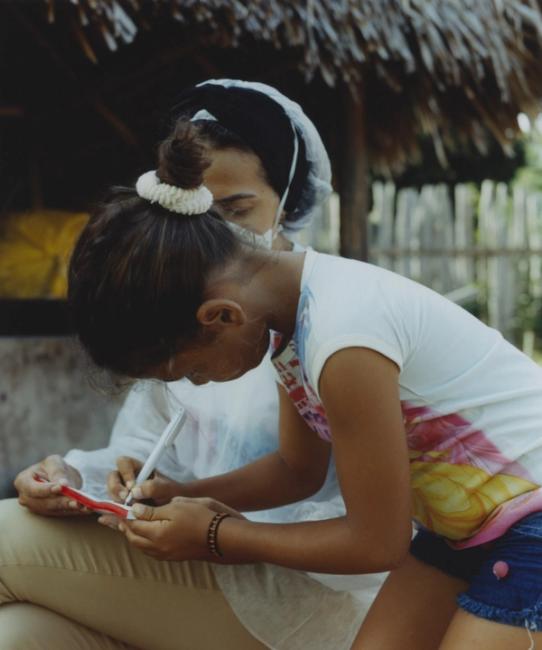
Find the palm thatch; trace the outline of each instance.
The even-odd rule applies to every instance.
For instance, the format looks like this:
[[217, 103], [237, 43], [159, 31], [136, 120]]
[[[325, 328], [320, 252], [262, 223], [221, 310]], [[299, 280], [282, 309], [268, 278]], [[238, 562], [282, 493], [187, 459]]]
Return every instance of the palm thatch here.
[[303, 2], [275, 0], [169, 0], [44, 0], [49, 21], [69, 28], [88, 57], [97, 62], [107, 50], [114, 50], [134, 40], [139, 33], [154, 29], [165, 20], [177, 21], [188, 44], [198, 48], [248, 48], [261, 41], [279, 50], [288, 52], [307, 81], [319, 76], [330, 86], [346, 84], [363, 102], [371, 164], [374, 169], [397, 170], [419, 157], [419, 136], [431, 136], [440, 159], [445, 162], [445, 151], [459, 142], [472, 143], [483, 153], [492, 135], [508, 151], [518, 130], [517, 113], [539, 111], [542, 94], [542, 13], [540, 0], [307, 0]]

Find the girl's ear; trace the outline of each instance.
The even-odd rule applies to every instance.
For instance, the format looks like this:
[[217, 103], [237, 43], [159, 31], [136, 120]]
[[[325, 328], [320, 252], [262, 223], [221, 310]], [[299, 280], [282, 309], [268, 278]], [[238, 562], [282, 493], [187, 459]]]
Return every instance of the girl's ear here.
[[237, 303], [233, 301], [224, 299], [210, 299], [201, 304], [197, 311], [196, 316], [199, 323], [205, 327], [211, 327], [217, 329], [221, 329], [225, 327], [243, 325], [247, 320], [246, 315], [241, 306]]

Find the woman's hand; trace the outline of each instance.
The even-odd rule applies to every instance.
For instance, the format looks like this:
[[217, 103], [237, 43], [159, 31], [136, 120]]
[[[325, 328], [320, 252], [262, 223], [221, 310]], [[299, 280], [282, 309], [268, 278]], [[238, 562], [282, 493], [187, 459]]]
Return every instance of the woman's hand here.
[[[150, 500], [155, 504], [159, 506], [169, 503], [175, 496], [179, 496], [182, 492], [182, 485], [172, 480], [155, 470], [149, 479], [145, 481], [132, 491], [132, 496], [135, 501], [144, 500]], [[107, 481], [108, 491], [114, 501], [124, 502], [135, 483], [137, 476], [143, 465], [139, 460], [125, 456], [117, 458], [117, 469], [109, 474]]]
[[216, 513], [225, 512], [236, 518], [244, 519], [243, 515], [221, 503], [209, 498], [197, 498], [175, 497], [169, 504], [155, 508], [137, 503], [132, 509], [137, 520], [120, 520], [107, 514], [99, 518], [99, 522], [122, 531], [130, 543], [148, 555], [157, 559], [178, 561], [193, 560], [201, 560], [216, 561], [216, 557], [210, 553], [207, 543], [207, 536], [210, 523]]
[[[90, 514], [91, 511], [72, 499], [61, 494], [62, 485], [67, 485], [76, 488], [80, 488], [82, 484], [82, 477], [75, 468], [64, 461], [60, 455], [51, 455], [39, 463], [35, 464], [20, 472], [13, 483], [19, 495], [19, 503], [38, 515], [62, 517], [86, 514]], [[38, 476], [46, 482], [36, 481], [34, 475]]]

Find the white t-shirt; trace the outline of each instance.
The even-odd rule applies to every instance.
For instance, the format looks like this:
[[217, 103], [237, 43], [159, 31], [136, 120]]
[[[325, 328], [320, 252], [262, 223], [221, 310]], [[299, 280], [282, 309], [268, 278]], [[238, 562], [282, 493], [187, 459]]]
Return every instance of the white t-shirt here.
[[319, 377], [328, 358], [339, 350], [350, 347], [372, 348], [393, 361], [399, 368], [400, 399], [410, 455], [411, 483], [415, 521], [426, 528], [449, 539], [458, 548], [478, 545], [501, 536], [513, 523], [542, 506], [542, 369], [491, 329], [464, 310], [421, 284], [369, 264], [308, 252], [305, 259], [295, 333], [286, 349], [273, 360], [281, 381], [309, 426], [325, 440], [332, 437], [318, 391]]

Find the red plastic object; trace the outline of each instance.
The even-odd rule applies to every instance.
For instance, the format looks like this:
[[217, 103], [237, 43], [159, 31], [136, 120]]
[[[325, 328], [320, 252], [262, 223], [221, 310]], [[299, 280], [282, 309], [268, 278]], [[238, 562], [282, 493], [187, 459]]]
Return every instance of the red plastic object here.
[[[131, 518], [131, 508], [115, 502], [107, 500], [96, 500], [91, 496], [73, 487], [61, 485], [61, 493], [65, 496], [71, 498], [90, 509], [101, 514], [112, 514], [123, 519]], [[44, 483], [48, 481], [35, 473], [33, 477], [36, 481]]]

